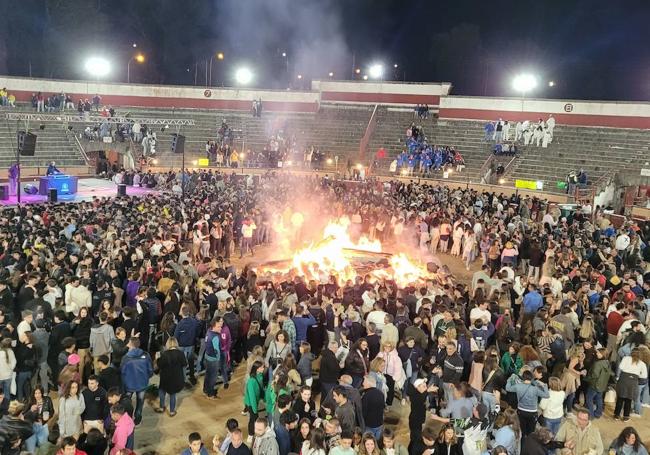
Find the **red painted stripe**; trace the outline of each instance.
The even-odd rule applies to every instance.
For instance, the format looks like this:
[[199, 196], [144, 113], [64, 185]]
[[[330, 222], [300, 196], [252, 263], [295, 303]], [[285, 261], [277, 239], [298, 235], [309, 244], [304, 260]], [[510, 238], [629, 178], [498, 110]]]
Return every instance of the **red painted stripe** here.
[[404, 104], [428, 104], [434, 106], [439, 105], [440, 96], [436, 95], [395, 94], [393, 93], [367, 93], [339, 92], [332, 91], [320, 93], [322, 101], [341, 101], [367, 103], [381, 103]]
[[[138, 96], [114, 95], [102, 95], [102, 104], [106, 105], [148, 107], [161, 108], [195, 108], [206, 109], [250, 111], [252, 107], [252, 101], [215, 99], [207, 98], [203, 99]], [[291, 112], [318, 112], [318, 103], [302, 102], [289, 102], [267, 101], [263, 101], [264, 110], [270, 111]], [[32, 92], [11, 90], [11, 93], [15, 95], [17, 101], [27, 102], [31, 101]], [[76, 103], [78, 99], [92, 98], [92, 96], [86, 93], [80, 94], [68, 93]]]
[[[553, 114], [558, 124], [582, 126], [594, 126], [643, 129], [650, 129], [650, 118], [644, 117], [582, 114], [563, 113]], [[500, 118], [506, 119], [509, 121], [523, 121], [527, 120], [532, 121], [540, 118], [547, 119], [549, 114], [548, 112], [529, 112], [507, 111], [480, 109], [441, 108], [439, 111], [439, 118], [458, 119], [487, 120], [494, 120]]]

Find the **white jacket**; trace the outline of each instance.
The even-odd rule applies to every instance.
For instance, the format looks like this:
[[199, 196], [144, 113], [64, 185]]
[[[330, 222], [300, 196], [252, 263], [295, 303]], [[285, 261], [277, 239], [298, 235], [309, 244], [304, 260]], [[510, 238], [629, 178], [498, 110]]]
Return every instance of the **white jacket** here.
[[12, 349], [9, 349], [3, 352], [0, 349], [0, 380], [6, 380], [12, 378], [13, 372], [16, 365], [16, 359], [14, 353]]
[[556, 419], [564, 417], [564, 408], [563, 404], [566, 396], [566, 392], [562, 391], [549, 390], [549, 398], [544, 398], [540, 400], [539, 406], [542, 411], [543, 416], [548, 419]]

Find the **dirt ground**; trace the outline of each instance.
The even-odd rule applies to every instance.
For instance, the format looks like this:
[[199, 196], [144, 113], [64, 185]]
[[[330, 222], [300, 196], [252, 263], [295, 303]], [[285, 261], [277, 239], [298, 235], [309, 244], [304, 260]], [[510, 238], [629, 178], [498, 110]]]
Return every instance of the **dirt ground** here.
[[[187, 446], [187, 437], [190, 432], [199, 431], [210, 450], [212, 446], [211, 441], [215, 434], [225, 434], [225, 423], [228, 418], [236, 418], [242, 428], [246, 428], [248, 417], [241, 414], [243, 407], [243, 382], [244, 370], [241, 366], [234, 371], [229, 390], [218, 389], [219, 400], [207, 400], [201, 392], [203, 377], [200, 377], [199, 382], [192, 391], [183, 391], [178, 396], [177, 415], [173, 418], [166, 414], [158, 414], [153, 411], [152, 402], [148, 399], [144, 409], [142, 422], [136, 429], [136, 453], [141, 454], [173, 455], [178, 454]], [[627, 424], [611, 419], [613, 405], [608, 403], [605, 416], [595, 422], [600, 431], [606, 448], [625, 426], [632, 425], [646, 442], [650, 442], [650, 412], [645, 407], [643, 418], [634, 418]], [[387, 426], [395, 429], [398, 439], [406, 443], [409, 438], [408, 423], [409, 405], [402, 406], [396, 399], [391, 409], [386, 414]], [[440, 258], [460, 280], [469, 280], [476, 267], [468, 273], [459, 259], [445, 255]], [[264, 256], [264, 250], [256, 252], [255, 261]], [[234, 260], [235, 265], [239, 266], [250, 260], [244, 259], [244, 261]], [[152, 382], [157, 382], [157, 376]]]

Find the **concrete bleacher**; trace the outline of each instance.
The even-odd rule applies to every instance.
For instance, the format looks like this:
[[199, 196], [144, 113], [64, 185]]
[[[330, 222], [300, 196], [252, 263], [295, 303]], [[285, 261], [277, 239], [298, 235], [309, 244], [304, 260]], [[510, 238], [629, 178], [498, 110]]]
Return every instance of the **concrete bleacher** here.
[[221, 124], [224, 119], [235, 132], [233, 146], [237, 151], [262, 150], [272, 135], [282, 130], [286, 138], [294, 134], [298, 149], [313, 145], [330, 157], [339, 156], [340, 160], [352, 153], [356, 153], [372, 111], [366, 107], [347, 107], [323, 106], [318, 113], [282, 113], [264, 111], [261, 118], [253, 117], [249, 112], [188, 109], [161, 109], [126, 107], [117, 108], [118, 115], [128, 114], [132, 117], [144, 118], [191, 119], [196, 123], [192, 126], [170, 127], [162, 132], [160, 126], [155, 127], [157, 139], [156, 154], [161, 165], [168, 167], [180, 167], [183, 155], [171, 153], [171, 134], [178, 132], [186, 137], [185, 144], [186, 165], [199, 158], [205, 158], [205, 145], [207, 140], [215, 140]]
[[[624, 171], [639, 168], [638, 164], [647, 161], [650, 156], [648, 145], [650, 141], [650, 131], [645, 130], [570, 126], [556, 125], [553, 142], [546, 148], [517, 144], [519, 153], [507, 175], [505, 185], [514, 186], [514, 180], [518, 179], [544, 182], [544, 191], [564, 191], [556, 187], [558, 181], [563, 182], [570, 171], [584, 169], [592, 183], [612, 171]], [[467, 166], [466, 170], [473, 181], [480, 179], [476, 172], [488, 157], [493, 144], [486, 145], [483, 141], [485, 121], [439, 120], [437, 126], [440, 140], [456, 138], [459, 148], [466, 158]], [[510, 138], [514, 139], [514, 132], [511, 127]], [[470, 161], [470, 155], [475, 158]]]
[[[27, 126], [24, 121], [12, 121], [2, 118], [0, 122], [0, 169], [5, 169], [15, 162], [17, 142], [17, 131], [28, 129], [37, 136], [36, 148], [34, 157], [20, 156], [21, 167], [46, 167], [51, 161], [55, 161], [58, 166], [65, 167], [81, 166], [86, 163], [74, 140], [61, 122], [30, 122]], [[0, 113], [1, 116], [7, 110], [3, 109]], [[45, 129], [40, 129], [42, 124]]]
[[[479, 171], [486, 158], [489, 147], [483, 140], [483, 131], [476, 131], [473, 125], [462, 122], [452, 122], [436, 119], [432, 116], [427, 119], [417, 118], [411, 110], [380, 107], [377, 113], [377, 125], [369, 143], [368, 151], [373, 154], [381, 147], [386, 148], [387, 158], [380, 165], [381, 171], [386, 171], [390, 162], [405, 148], [406, 129], [413, 123], [422, 127], [429, 144], [453, 147], [461, 153], [465, 159], [466, 167], [460, 174], [452, 173], [449, 178], [455, 180], [476, 182], [480, 181]], [[443, 173], [439, 173], [433, 177], [439, 177]]]
[[545, 190], [554, 191], [557, 181], [564, 181], [568, 172], [581, 169], [586, 171], [590, 182], [595, 182], [600, 178], [613, 171], [623, 172], [628, 171], [638, 173], [641, 164], [650, 158], [648, 146], [650, 142], [650, 131], [646, 130], [582, 127], [556, 125], [553, 142], [546, 149], [534, 146], [520, 147], [521, 155], [512, 174], [514, 178], [528, 180], [543, 180]]

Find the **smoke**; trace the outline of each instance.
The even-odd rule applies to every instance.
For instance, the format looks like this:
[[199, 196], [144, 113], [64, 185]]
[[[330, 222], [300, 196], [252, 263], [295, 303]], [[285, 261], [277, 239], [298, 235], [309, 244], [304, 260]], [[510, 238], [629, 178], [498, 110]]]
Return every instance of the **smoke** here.
[[217, 4], [217, 25], [219, 34], [236, 56], [255, 56], [245, 63], [255, 66], [256, 73], [266, 78], [265, 82], [287, 82], [286, 61], [280, 53], [286, 52], [289, 64], [289, 74], [292, 78], [299, 73], [307, 78], [324, 78], [331, 71], [340, 76], [349, 70], [350, 55], [342, 29], [340, 8], [331, 0], [226, 0]]

